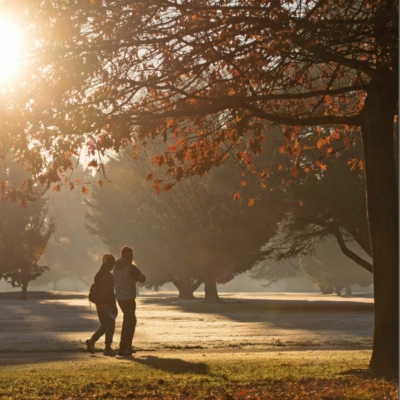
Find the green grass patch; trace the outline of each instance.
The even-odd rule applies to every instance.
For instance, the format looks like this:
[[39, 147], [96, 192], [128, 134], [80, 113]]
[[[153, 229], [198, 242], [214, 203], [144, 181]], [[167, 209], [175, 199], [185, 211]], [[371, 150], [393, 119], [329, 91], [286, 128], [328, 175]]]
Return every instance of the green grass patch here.
[[82, 358], [82, 360], [49, 362], [2, 367], [0, 377], [0, 396], [1, 400], [12, 399], [145, 399], [217, 399], [221, 400], [246, 399], [326, 399], [398, 399], [397, 380], [373, 376], [367, 370], [370, 355], [369, 351], [319, 351], [230, 353], [188, 352], [166, 352], [149, 355], [137, 355], [130, 359], [108, 358], [101, 356]]

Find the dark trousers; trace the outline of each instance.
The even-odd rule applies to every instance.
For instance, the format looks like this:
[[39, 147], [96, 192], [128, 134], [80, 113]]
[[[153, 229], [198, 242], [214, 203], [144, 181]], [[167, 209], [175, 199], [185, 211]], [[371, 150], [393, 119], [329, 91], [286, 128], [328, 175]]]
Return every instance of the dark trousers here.
[[132, 346], [132, 343], [135, 331], [137, 320], [135, 313], [136, 309], [136, 302], [134, 298], [130, 300], [118, 300], [118, 304], [123, 314], [123, 320], [121, 334], [120, 345], [119, 349], [125, 349], [130, 346]]
[[91, 341], [95, 342], [100, 339], [101, 335], [102, 337], [105, 333], [105, 343], [106, 347], [110, 347], [112, 343], [115, 329], [115, 320], [110, 316], [110, 312], [114, 309], [110, 306], [106, 305], [96, 305], [97, 314], [100, 322], [100, 326], [92, 336]]

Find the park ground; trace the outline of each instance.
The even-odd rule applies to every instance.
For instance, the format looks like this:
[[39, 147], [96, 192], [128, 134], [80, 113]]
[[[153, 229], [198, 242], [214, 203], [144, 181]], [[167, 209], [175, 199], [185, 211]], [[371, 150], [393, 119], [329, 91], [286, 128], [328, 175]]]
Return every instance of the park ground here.
[[[138, 298], [138, 325], [134, 343], [137, 353], [131, 358], [107, 358], [101, 354], [102, 344], [98, 343], [98, 351], [93, 355], [86, 354], [84, 342], [97, 327], [97, 318], [85, 295], [76, 293], [43, 293], [37, 292], [26, 301], [17, 300], [15, 293], [0, 293], [0, 311], [3, 319], [0, 334], [0, 399], [9, 399], [181, 399], [398, 399], [397, 379], [373, 375], [367, 368], [371, 353], [373, 318], [373, 300], [367, 296], [340, 297], [309, 294], [233, 293], [223, 295], [223, 304], [204, 304], [201, 298], [187, 301], [177, 299], [175, 293], [159, 292], [148, 292]], [[114, 342], [117, 347], [121, 325], [121, 316], [118, 316]]]

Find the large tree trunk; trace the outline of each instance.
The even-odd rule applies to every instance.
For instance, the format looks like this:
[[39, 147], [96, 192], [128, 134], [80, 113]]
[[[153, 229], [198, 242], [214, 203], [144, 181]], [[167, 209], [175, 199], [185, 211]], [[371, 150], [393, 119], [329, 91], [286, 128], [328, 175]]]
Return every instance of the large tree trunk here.
[[179, 299], [195, 299], [193, 292], [199, 288], [202, 282], [200, 279], [194, 281], [193, 282], [191, 278], [186, 279], [180, 278], [175, 278], [171, 280], [174, 285], [175, 285], [179, 292], [179, 296], [178, 294]]
[[341, 285], [335, 285], [334, 288], [334, 290], [337, 296], [341, 296], [342, 295], [342, 291], [344, 287]]
[[22, 284], [21, 300], [27, 300], [27, 294], [28, 282]]
[[333, 286], [329, 284], [323, 283], [319, 283], [318, 285], [320, 290], [322, 294], [332, 294], [333, 292]]
[[209, 303], [218, 303], [222, 302], [218, 294], [217, 287], [217, 282], [216, 278], [213, 274], [209, 274], [211, 275], [205, 277], [205, 288], [204, 286], [205, 293], [205, 297], [204, 302]]
[[374, 271], [375, 315], [374, 320], [374, 329], [373, 352], [370, 364], [371, 369], [386, 371], [398, 371], [399, 353], [399, 332], [398, 327], [399, 323], [398, 258], [398, 193], [397, 176], [394, 151], [394, 137], [393, 128], [398, 98], [398, 86], [397, 77], [388, 69], [380, 69], [369, 86], [362, 116], [362, 133], [366, 180], [366, 187], [368, 218]]
[[179, 293], [178, 298], [184, 300], [188, 300], [195, 299], [194, 292], [194, 290], [192, 290], [191, 285], [185, 285], [178, 287], [178, 289]]

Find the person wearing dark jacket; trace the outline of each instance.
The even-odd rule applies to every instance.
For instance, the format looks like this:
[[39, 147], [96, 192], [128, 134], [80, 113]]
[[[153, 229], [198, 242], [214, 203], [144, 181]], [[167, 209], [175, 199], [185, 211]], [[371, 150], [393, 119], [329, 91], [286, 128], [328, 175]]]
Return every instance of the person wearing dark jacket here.
[[120, 342], [118, 353], [121, 356], [131, 356], [134, 351], [132, 346], [137, 320], [135, 313], [136, 309], [136, 282], [140, 282], [143, 283], [146, 279], [144, 275], [133, 262], [133, 248], [126, 246], [121, 249], [121, 257], [115, 263], [113, 273], [114, 277], [115, 295], [119, 306], [123, 314], [123, 319]]
[[95, 332], [90, 339], [86, 340], [87, 350], [94, 355], [94, 347], [96, 342], [105, 334], [105, 348], [103, 352], [104, 356], [115, 356], [116, 354], [111, 347], [112, 342], [115, 329], [115, 319], [118, 313], [114, 291], [114, 280], [113, 275], [111, 272], [115, 262], [115, 257], [111, 254], [105, 254], [102, 259], [102, 264], [94, 279], [96, 295], [96, 308], [100, 324], [99, 328]]

